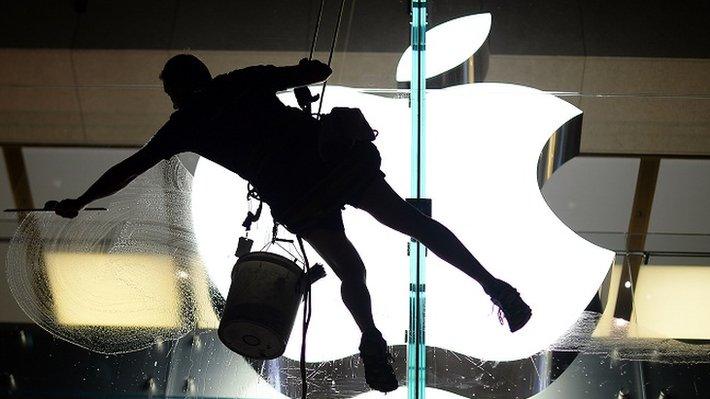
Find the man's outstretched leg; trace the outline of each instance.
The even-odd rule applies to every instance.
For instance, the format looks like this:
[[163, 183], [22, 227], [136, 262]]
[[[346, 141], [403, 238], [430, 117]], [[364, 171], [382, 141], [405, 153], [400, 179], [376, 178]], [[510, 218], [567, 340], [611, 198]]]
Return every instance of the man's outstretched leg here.
[[343, 301], [355, 320], [362, 333], [362, 338], [359, 349], [365, 368], [366, 381], [371, 388], [384, 392], [392, 391], [399, 386], [391, 365], [391, 359], [387, 350], [387, 345], [380, 332], [376, 327], [372, 316], [370, 295], [366, 283], [366, 272], [365, 267], [358, 253], [343, 231], [328, 229], [318, 229], [307, 232], [303, 238], [315, 249], [341, 280], [341, 293]]
[[384, 179], [376, 179], [363, 193], [355, 205], [370, 214], [381, 223], [400, 232], [416, 239], [439, 257], [457, 268], [480, 283], [485, 291], [504, 313], [512, 332], [521, 328], [529, 319], [531, 315], [530, 309], [520, 297], [516, 290], [508, 284], [496, 278], [489, 273], [451, 231], [440, 223], [417, 210], [398, 195]]

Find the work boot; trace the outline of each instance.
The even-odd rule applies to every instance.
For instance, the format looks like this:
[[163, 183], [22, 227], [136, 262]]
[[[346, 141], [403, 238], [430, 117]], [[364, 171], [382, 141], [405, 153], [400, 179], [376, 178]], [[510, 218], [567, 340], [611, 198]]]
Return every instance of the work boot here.
[[362, 361], [364, 365], [366, 382], [373, 389], [382, 392], [389, 392], [394, 390], [399, 386], [392, 365], [393, 360], [391, 355], [388, 351], [386, 341], [378, 334], [363, 334], [359, 348]]
[[530, 319], [532, 314], [530, 307], [524, 302], [517, 290], [507, 283], [501, 280], [496, 280], [492, 287], [489, 287], [486, 291], [494, 305], [498, 308], [498, 314], [499, 320], [503, 325], [503, 319], [507, 320], [510, 331], [515, 332], [522, 328]]

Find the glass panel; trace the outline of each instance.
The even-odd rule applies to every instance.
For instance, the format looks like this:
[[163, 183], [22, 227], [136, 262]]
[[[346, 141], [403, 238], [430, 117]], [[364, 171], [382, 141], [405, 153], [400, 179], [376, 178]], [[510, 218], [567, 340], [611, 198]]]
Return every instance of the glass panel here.
[[[555, 163], [539, 186], [548, 206], [566, 226], [591, 243], [623, 253], [627, 252], [629, 223], [633, 218], [640, 158], [629, 154], [691, 154], [701, 152], [687, 146], [686, 138], [704, 148], [707, 142], [709, 100], [707, 90], [698, 90], [695, 81], [707, 81], [707, 52], [692, 41], [669, 37], [648, 42], [650, 27], [637, 25], [617, 12], [629, 5], [609, 6], [557, 2], [518, 4], [483, 1], [472, 2], [438, 1], [429, 3], [428, 56], [435, 56], [436, 33], [452, 27], [442, 53], [454, 54], [464, 42], [472, 48], [465, 57], [428, 76], [428, 179], [435, 217], [454, 230], [492, 273], [513, 283], [534, 308], [530, 325], [511, 337], [505, 329], [495, 330], [495, 317], [486, 298], [464, 278], [436, 259], [427, 259], [427, 392], [435, 397], [620, 397], [642, 395], [659, 396], [660, 387], [653, 391], [643, 388], [649, 367], [641, 362], [657, 341], [640, 339], [629, 332], [651, 328], [660, 340], [663, 328], [628, 325], [615, 312], [615, 304], [599, 303], [598, 290], [604, 299], [619, 296], [624, 257], [604, 279], [610, 261], [592, 260], [580, 250], [565, 253], [569, 246], [563, 238], [548, 236], [545, 228], [556, 220], [535, 219], [534, 201], [523, 195], [524, 180], [512, 180], [508, 174], [525, 155], [515, 151], [523, 140], [505, 130], [511, 119], [526, 121], [518, 128], [532, 136], [537, 127], [534, 116], [554, 121], [553, 103], [568, 103], [582, 114], [576, 135], [576, 158]], [[701, 302], [688, 279], [704, 279], [698, 259], [708, 246], [705, 218], [703, 188], [693, 188], [702, 179], [705, 159], [662, 160], [648, 231], [661, 234], [643, 235], [651, 264], [661, 262], [657, 268], [641, 266], [633, 301], [640, 324], [658, 323], [667, 328], [683, 323], [664, 324], [670, 310], [684, 304]], [[690, 10], [703, 8], [697, 5], [671, 10], [663, 6], [649, 6], [638, 12], [674, 32], [694, 32], [702, 25]], [[640, 313], [649, 314], [654, 294], [642, 305], [639, 298], [663, 280], [665, 294], [689, 286], [686, 300], [669, 301], [668, 308], [644, 319]], [[481, 46], [474, 29], [454, 28], [453, 22], [477, 14], [490, 14]], [[668, 358], [651, 360], [672, 364], [681, 360], [698, 361], [706, 348], [702, 346], [684, 351], [669, 343]], [[530, 346], [527, 355], [519, 346], [528, 332], [543, 337], [538, 320], [550, 327], [548, 343]], [[565, 118], [549, 128], [546, 148], [564, 147]], [[498, 100], [512, 84], [542, 90], [547, 96], [537, 97], [521, 89], [506, 102]], [[455, 98], [467, 105], [447, 104], [439, 121], [436, 112], [437, 96]], [[623, 336], [594, 340], [595, 326], [602, 324]], [[499, 211], [498, 223], [473, 236], [471, 232]], [[530, 147], [544, 167], [544, 156], [558, 156], [539, 145]], [[495, 110], [490, 104], [501, 104], [502, 110], [494, 124], [482, 124]], [[479, 149], [485, 144], [492, 160], [478, 165]], [[556, 255], [568, 256], [564, 268], [550, 268]], [[631, 353], [624, 361], [601, 362], [592, 352], [617, 359]], [[535, 258], [541, 247], [557, 253], [546, 258]], [[680, 71], [684, 76], [679, 83], [662, 79]], [[477, 102], [473, 91], [496, 86], [480, 95], [488, 100]], [[679, 268], [664, 268], [664, 260], [677, 259]], [[527, 233], [522, 233], [533, 220], [538, 223]], [[687, 334], [703, 335], [704, 326]], [[546, 104], [544, 98], [553, 94], [557, 100]], [[507, 358], [496, 349], [511, 350]], [[457, 196], [465, 206], [452, 205]], [[528, 105], [515, 109], [518, 102]]]
[[[21, 281], [30, 296], [44, 298], [47, 320], [3, 330], [3, 342], [24, 342], [8, 350], [12, 359], [20, 359], [30, 340], [43, 348], [27, 362], [57, 370], [62, 369], [55, 357], [75, 365], [77, 375], [63, 375], [43, 385], [29, 368], [17, 367], [4, 375], [12, 375], [11, 393], [77, 396], [183, 396], [263, 398], [301, 396], [300, 365], [301, 308], [284, 356], [268, 361], [252, 361], [229, 351], [217, 337], [218, 316], [228, 289], [237, 239], [243, 234], [242, 223], [250, 205], [244, 202], [246, 182], [224, 174], [205, 175], [206, 159], [156, 165], [147, 187], [134, 185], [99, 203], [109, 209], [95, 214], [83, 213], [74, 221], [59, 220], [48, 214], [38, 214], [18, 232], [21, 239], [9, 265], [12, 273], [41, 274], [40, 281]], [[23, 149], [28, 187], [36, 206], [47, 200], [78, 196], [102, 171], [134, 152], [167, 119], [171, 106], [157, 77], [166, 59], [175, 53], [192, 52], [203, 60], [214, 75], [255, 64], [293, 65], [307, 56], [318, 11], [318, 2], [296, 7], [291, 1], [258, 5], [171, 3], [149, 6], [129, 1], [120, 13], [104, 5], [78, 2], [65, 21], [72, 37], [47, 44], [52, 50], [14, 48], [1, 50], [6, 58], [1, 91], [5, 94], [1, 112], [8, 114], [1, 132], [21, 144], [119, 145], [127, 148], [27, 147]], [[370, 124], [384, 134], [377, 139], [388, 180], [401, 196], [408, 196], [410, 169], [410, 126], [408, 96], [397, 91], [394, 70], [410, 39], [408, 8], [393, 1], [376, 5], [383, 14], [373, 13], [373, 3], [345, 2], [332, 60], [334, 72], [323, 95], [319, 86], [311, 89], [322, 96], [324, 114], [335, 106], [360, 108]], [[401, 393], [406, 392], [406, 339], [408, 315], [407, 237], [382, 227], [364, 213], [348, 207], [344, 212], [344, 224], [367, 267], [375, 321], [390, 346]], [[309, 397], [350, 397], [373, 394], [367, 385], [358, 352], [359, 330], [340, 298], [340, 281], [332, 270], [313, 287], [313, 315], [308, 333], [307, 362]], [[341, 2], [326, 2], [314, 58], [327, 61]], [[265, 206], [262, 218], [249, 233], [256, 251], [271, 240], [270, 210]], [[12, 8], [12, 14], [42, 20], [41, 3]], [[284, 104], [297, 105], [291, 91], [278, 94]], [[324, 262], [311, 247], [307, 247], [310, 263]], [[113, 389], [110, 374], [123, 373]], [[23, 271], [17, 266], [31, 262], [36, 268]], [[281, 243], [291, 254], [296, 249], [289, 243]], [[293, 238], [281, 228], [279, 238]], [[276, 244], [269, 250], [286, 255]], [[91, 380], [93, 368], [102, 378]], [[3, 239], [10, 240], [12, 225]], [[4, 42], [23, 39], [13, 35]], [[365, 38], [377, 32], [378, 40]]]
[[[409, 104], [411, 109], [411, 170], [410, 197], [415, 205], [423, 212], [427, 213], [425, 202], [428, 198], [426, 188], [426, 74], [427, 66], [426, 35], [428, 18], [427, 13], [427, 1], [413, 1], [411, 3], [411, 43], [409, 51], [411, 51], [410, 96]], [[407, 356], [408, 366], [407, 386], [409, 399], [425, 398], [426, 380], [426, 359], [427, 361], [425, 320], [426, 298], [426, 248], [415, 239], [411, 239], [408, 249], [410, 260], [410, 304], [408, 346]], [[408, 54], [404, 53], [401, 63]]]
[[[322, 110], [328, 112], [335, 106], [358, 107], [380, 135], [376, 141], [388, 181], [401, 197], [432, 197], [434, 217], [450, 227], [494, 274], [513, 283], [533, 307], [533, 320], [521, 333], [509, 334], [479, 286], [403, 235], [387, 230], [357, 209], [344, 210], [346, 231], [366, 262], [375, 321], [390, 345], [399, 385], [394, 397], [598, 399], [648, 397], [707, 398], [710, 393], [706, 282], [710, 243], [707, 188], [710, 118], [706, 3], [702, 2], [520, 2], [440, 0], [426, 2], [427, 45], [406, 52], [425, 2], [361, 0], [346, 2]], [[58, 339], [28, 317], [15, 300], [5, 277], [0, 285], [0, 393], [12, 397], [206, 397], [270, 398], [300, 397], [300, 310], [285, 357], [255, 362], [229, 351], [215, 333], [245, 215], [257, 203], [245, 204], [245, 183], [224, 173], [205, 174], [206, 161], [184, 156], [182, 166], [200, 182], [188, 189], [161, 163], [149, 194], [133, 187], [104, 202], [109, 212], [81, 215], [91, 223], [57, 222], [40, 214], [19, 230], [37, 242], [35, 258], [5, 254], [17, 224], [14, 214], [0, 216], [0, 254], [4, 271], [29, 271], [17, 266], [25, 260], [39, 266], [28, 295], [44, 295], [43, 304], [74, 342]], [[5, 3], [0, 20], [0, 144], [21, 144], [24, 166], [0, 157], [0, 204], [3, 208], [79, 194], [102, 170], [136, 150], [166, 121], [172, 107], [157, 76], [168, 56], [188, 51], [201, 57], [215, 75], [255, 64], [293, 65], [308, 53], [320, 2], [141, 2], [45, 2], [31, 0]], [[310, 398], [381, 397], [366, 385], [358, 353], [359, 332], [340, 298], [339, 280], [331, 273], [313, 289], [313, 314], [307, 354]], [[326, 1], [315, 57], [326, 61], [341, 2]], [[636, 196], [653, 195], [647, 233], [627, 234]], [[78, 347], [100, 344], [107, 334], [120, 344], [139, 337], [144, 349], [126, 353], [102, 354]], [[639, 193], [637, 182], [642, 160], [662, 158], [654, 190]], [[258, 249], [272, 238], [267, 208], [250, 235]], [[618, 253], [612, 267], [598, 259], [591, 243]], [[411, 114], [425, 95], [428, 112]], [[280, 93], [282, 102], [296, 105], [292, 92]], [[425, 53], [426, 66], [417, 72], [416, 56]], [[643, 249], [628, 250], [629, 241], [645, 241]], [[84, 311], [101, 304], [101, 319]], [[8, 180], [27, 185], [14, 194]], [[574, 237], [568, 228], [587, 242], [565, 244]], [[426, 182], [426, 190], [413, 190], [414, 182]], [[561, 236], [550, 236], [547, 228], [553, 224]], [[528, 138], [535, 139], [534, 151], [527, 152]], [[87, 333], [86, 317], [97, 327]], [[321, 261], [309, 247], [311, 263]], [[407, 276], [407, 249], [413, 278]]]
[[[183, 214], [200, 206], [192, 203], [180, 208], [133, 191], [111, 198], [102, 203], [110, 209], [91, 220], [92, 231], [80, 231], [80, 222], [55, 223], [53, 219], [38, 217], [38, 230], [24, 228], [25, 238], [35, 232], [43, 245], [62, 249], [35, 259], [47, 279], [31, 288], [46, 294], [49, 312], [54, 323], [69, 330], [92, 321], [119, 341], [121, 328], [176, 328], [188, 319], [197, 329], [196, 338], [164, 334], [161, 348], [169, 352], [169, 377], [153, 381], [153, 392], [180, 395], [190, 391], [203, 396], [277, 397], [301, 395], [298, 355], [300, 350], [300, 311], [284, 356], [272, 361], [253, 362], [231, 353], [217, 340], [214, 303], [226, 296], [237, 238], [244, 232], [241, 225], [247, 210], [240, 190], [246, 185], [239, 179], [213, 180], [202, 186], [199, 161], [189, 198], [211, 197], [216, 219], [207, 218], [208, 231], [201, 230], [200, 214]], [[167, 56], [191, 47], [216, 75], [253, 64], [294, 65], [307, 54], [319, 4], [298, 7], [286, 1], [266, 7], [223, 4], [206, 7], [188, 3], [149, 7], [139, 14], [136, 4], [127, 4], [126, 15], [133, 15], [125, 25], [115, 21], [111, 10], [99, 4], [82, 15], [72, 45], [82, 50], [69, 52], [64, 47], [51, 54], [61, 67], [56, 79], [33, 81], [24, 74], [23, 62], [43, 71], [42, 57], [15, 51], [19, 79], [29, 85], [32, 99], [40, 92], [64, 106], [64, 110], [49, 101], [43, 105], [56, 113], [31, 110], [44, 117], [63, 115], [52, 128], [57, 142], [128, 144], [136, 148], [167, 118], [169, 107], [157, 77]], [[335, 106], [360, 107], [371, 125], [384, 133], [377, 143], [385, 159], [383, 168], [397, 190], [404, 195], [409, 182], [409, 153], [398, 155], [409, 136], [406, 97], [375, 95], [395, 88], [394, 76], [366, 71], [392, 69], [409, 42], [408, 10], [395, 3], [379, 5], [387, 19], [369, 11], [372, 5], [346, 2], [332, 60], [334, 73], [323, 96], [323, 113]], [[340, 282], [331, 270], [328, 277], [313, 287], [313, 314], [308, 335], [307, 367], [312, 397], [348, 397], [369, 392], [358, 353], [359, 331], [340, 298]], [[344, 217], [350, 239], [357, 244], [368, 269], [375, 321], [391, 346], [402, 391], [406, 381], [407, 282], [405, 237], [384, 229], [355, 209], [346, 209]], [[24, 150], [30, 185], [36, 203], [79, 195], [103, 170], [136, 150], [34, 148]], [[202, 257], [206, 264], [177, 265], [169, 257], [149, 260], [129, 253], [139, 239], [167, 250], [185, 238], [191, 244], [224, 245]], [[81, 310], [79, 304], [91, 302], [102, 310], [109, 296], [119, 302], [142, 301], [151, 294], [154, 302], [144, 301], [140, 317], [130, 317], [115, 307], [107, 319], [97, 320], [96, 314], [68, 312]], [[340, 3], [326, 2], [315, 57], [325, 61], [334, 35]], [[258, 250], [271, 238], [269, 208], [250, 234]], [[34, 129], [27, 111], [10, 103], [17, 124], [43, 138], [50, 121], [37, 118], [45, 130]], [[156, 18], [150, 40], [136, 43], [115, 31], [133, 31], [139, 37], [145, 33], [147, 17]], [[146, 319], [145, 310], [159, 303], [169, 303], [168, 318]], [[162, 231], [176, 226], [170, 217], [179, 217], [180, 238]], [[139, 294], [127, 297], [112, 284], [130, 287]], [[282, 101], [295, 106], [293, 92], [279, 94]], [[208, 268], [211, 284], [198, 273], [190, 274], [197, 268]], [[369, 35], [379, 30], [381, 41], [363, 40], [365, 30]], [[324, 261], [308, 247], [310, 263]], [[125, 209], [132, 201], [144, 205], [134, 212]], [[217, 34], [211, 28], [219, 24], [230, 27]], [[20, 134], [17, 140], [32, 141], [31, 134]], [[234, 35], [240, 39], [224, 41], [225, 34]], [[113, 353], [122, 350], [113, 346], [104, 350]], [[160, 16], [163, 12], [171, 15], [171, 22]], [[154, 224], [146, 233], [146, 220]], [[79, 268], [85, 278], [77, 282]], [[57, 299], [74, 299], [72, 305]], [[273, 245], [273, 252], [287, 253]], [[24, 261], [16, 252], [14, 262]], [[64, 243], [72, 236], [79, 242]], [[110, 263], [119, 271], [107, 270]]]
[[[60, 148], [33, 147], [22, 149], [28, 179], [35, 204], [41, 207], [46, 201], [72, 197], [80, 194], [96, 180], [105, 170], [126, 158], [135, 152], [135, 149], [77, 148]], [[101, 206], [106, 204], [106, 200], [94, 202], [91, 206]]]
[[[313, 103], [313, 111], [330, 112], [333, 107], [359, 107], [370, 125], [381, 133], [375, 142], [382, 156], [382, 168], [389, 182], [400, 195], [406, 196], [409, 179], [409, 149], [402, 145], [409, 136], [407, 98], [394, 91], [394, 77], [387, 75], [370, 76], [372, 70], [382, 65], [395, 65], [408, 42], [408, 16], [404, 7], [389, 3], [380, 5], [393, 19], [383, 20], [371, 12], [372, 5], [346, 1], [332, 63], [334, 73], [324, 91], [318, 84], [311, 91], [322, 95], [322, 102]], [[177, 394], [183, 389], [183, 381], [194, 379], [196, 395], [235, 395], [241, 397], [301, 396], [299, 365], [302, 327], [302, 308], [300, 308], [284, 356], [268, 361], [248, 361], [226, 352], [215, 339], [213, 332], [204, 336], [202, 352], [186, 347], [181, 363], [174, 363], [172, 393]], [[406, 350], [408, 283], [406, 272], [406, 238], [380, 225], [362, 213], [348, 207], [342, 212], [348, 238], [353, 242], [367, 268], [367, 277], [375, 323], [388, 343], [394, 359], [394, 368], [399, 381], [399, 393], [406, 391]], [[310, 397], [347, 397], [375, 394], [365, 381], [363, 366], [358, 353], [360, 332], [342, 301], [340, 280], [329, 270], [329, 276], [313, 285], [313, 312], [308, 329], [307, 364]], [[229, 286], [231, 266], [234, 262], [235, 239], [245, 233], [241, 223], [248, 211], [254, 212], [258, 205], [256, 201], [246, 204], [246, 183], [202, 158], [196, 166], [193, 188], [193, 219], [201, 255], [205, 261], [211, 279], [222, 296], [226, 296]], [[264, 205], [260, 220], [252, 226], [249, 234], [254, 250], [266, 249], [293, 259], [298, 257], [294, 243], [279, 242], [271, 246], [272, 223], [269, 206]], [[315, 57], [325, 62], [338, 16], [340, 2], [326, 2]], [[308, 55], [308, 45], [303, 45], [303, 51], [254, 53], [245, 52], [240, 62], [271, 62], [286, 63]], [[229, 384], [221, 383], [227, 364], [234, 364], [243, 372]], [[309, 45], [317, 13], [317, 4], [313, 3], [310, 29], [301, 28]], [[363, 31], [380, 31], [383, 39], [379, 41], [363, 41]], [[216, 365], [204, 374], [195, 373], [195, 366], [204, 360]], [[292, 92], [279, 93], [279, 99], [287, 105], [297, 106]], [[326, 262], [306, 243], [310, 264]], [[284, 229], [279, 229], [279, 237], [293, 239]], [[287, 13], [285, 4], [281, 12]]]

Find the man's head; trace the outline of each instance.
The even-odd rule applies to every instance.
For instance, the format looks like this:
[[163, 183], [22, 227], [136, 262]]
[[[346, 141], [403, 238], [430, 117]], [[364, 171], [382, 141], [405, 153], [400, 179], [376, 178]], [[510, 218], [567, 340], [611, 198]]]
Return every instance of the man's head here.
[[211, 75], [207, 67], [197, 57], [187, 54], [181, 54], [173, 57], [168, 60], [160, 74], [160, 78], [163, 82], [164, 90], [170, 97], [173, 103], [174, 110], [181, 108], [192, 95], [206, 86], [212, 80]]

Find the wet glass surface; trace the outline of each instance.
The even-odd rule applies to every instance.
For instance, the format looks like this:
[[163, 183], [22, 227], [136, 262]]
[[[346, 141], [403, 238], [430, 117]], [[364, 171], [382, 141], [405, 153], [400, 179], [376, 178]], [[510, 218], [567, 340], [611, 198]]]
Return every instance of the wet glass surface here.
[[[583, 239], [617, 252], [617, 258], [592, 302], [554, 343], [534, 355], [511, 361], [485, 360], [437, 344], [426, 347], [426, 396], [432, 398], [565, 398], [666, 397], [703, 398], [710, 394], [707, 376], [710, 359], [710, 322], [707, 318], [710, 248], [708, 174], [710, 95], [707, 37], [707, 5], [697, 1], [679, 5], [579, 2], [511, 3], [443, 0], [428, 3], [429, 26], [433, 28], [460, 17], [491, 13], [490, 33], [478, 51], [454, 69], [429, 79], [429, 91], [473, 82], [514, 84], [540, 89], [583, 111], [581, 155], [562, 165], [541, 190], [554, 213]], [[190, 223], [191, 181], [197, 158], [189, 156], [161, 165], [125, 191], [96, 205], [109, 207], [109, 213], [86, 214], [71, 223], [41, 214], [18, 220], [14, 214], [0, 213], [0, 253], [8, 278], [0, 282], [0, 393], [13, 397], [150, 397], [265, 398], [300, 397], [301, 391], [298, 352], [299, 315], [288, 355], [271, 361], [248, 360], [225, 349], [216, 334], [225, 281], [209, 275]], [[319, 2], [296, 7], [290, 1], [248, 6], [238, 3], [162, 2], [151, 5], [130, 1], [119, 9], [90, 1], [85, 12], [75, 10], [84, 2], [7, 4], [0, 37], [0, 208], [40, 206], [47, 200], [78, 195], [105, 169], [134, 152], [168, 118], [171, 108], [156, 76], [168, 56], [191, 49], [217, 74], [252, 64], [293, 64], [307, 54]], [[406, 102], [409, 90], [396, 78], [398, 61], [409, 44], [409, 2], [347, 2], [333, 60], [335, 72], [329, 84], [356, 88], [359, 93]], [[315, 312], [333, 305], [335, 315], [317, 314], [313, 358], [307, 365], [310, 398], [382, 397], [367, 386], [357, 351], [358, 332], [340, 302], [337, 282], [332, 274], [316, 294]], [[376, 320], [395, 321], [385, 332], [401, 387], [387, 397], [406, 397], [408, 289], [406, 237], [395, 237], [391, 245], [401, 252], [401, 264], [378, 265], [378, 253], [366, 253], [372, 268], [387, 267], [387, 273], [370, 272], [370, 280], [386, 280], [375, 304]], [[647, 233], [629, 233], [641, 157], [661, 157]], [[325, 60], [338, 9], [336, 2], [328, 2], [316, 55]], [[449, 310], [463, 320], [475, 311], [496, 322], [495, 311], [463, 302]], [[492, 174], [499, 165], [482, 170], [460, 171], [449, 178], [476, 185], [478, 174]], [[391, 173], [406, 195], [410, 176]], [[238, 227], [248, 205], [240, 203], [231, 224]], [[267, 240], [271, 227], [264, 221], [253, 234]], [[222, 276], [228, 276], [233, 258], [225, 252]], [[476, 341], [478, 330], [451, 331]], [[328, 331], [326, 316], [337, 318], [341, 327]], [[628, 242], [644, 238], [644, 249], [629, 249]], [[429, 324], [428, 329], [455, 329], [456, 325]], [[409, 125], [409, 115], [387, 123]], [[434, 216], [445, 214], [434, 197]], [[407, 157], [409, 141], [400, 144]], [[520, 247], [509, 241], [510, 252]]]

